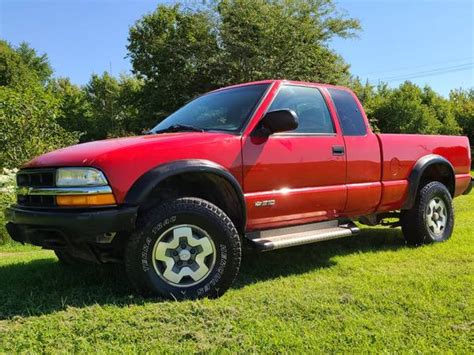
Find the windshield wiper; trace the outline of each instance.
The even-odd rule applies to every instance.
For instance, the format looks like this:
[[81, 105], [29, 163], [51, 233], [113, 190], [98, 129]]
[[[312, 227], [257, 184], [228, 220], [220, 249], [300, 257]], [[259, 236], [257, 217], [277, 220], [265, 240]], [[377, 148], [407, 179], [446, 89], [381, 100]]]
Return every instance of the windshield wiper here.
[[201, 128], [186, 125], [178, 124], [174, 124], [166, 128], [155, 131], [150, 131], [149, 134], [157, 134], [171, 132], [183, 132], [187, 131], [194, 132], [205, 132], [205, 130]]

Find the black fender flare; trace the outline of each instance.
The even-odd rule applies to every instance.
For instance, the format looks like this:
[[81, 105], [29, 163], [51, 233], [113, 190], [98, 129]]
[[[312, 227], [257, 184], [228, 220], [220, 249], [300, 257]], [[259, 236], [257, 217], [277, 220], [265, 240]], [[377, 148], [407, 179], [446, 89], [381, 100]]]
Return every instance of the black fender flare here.
[[[402, 209], [410, 209], [414, 206], [420, 182], [423, 175], [427, 168], [434, 164], [441, 164], [447, 166], [452, 175], [453, 179], [453, 183], [455, 184], [455, 172], [453, 167], [451, 163], [445, 158], [439, 155], [435, 154], [430, 154], [420, 158], [413, 167], [408, 179], [409, 186], [408, 193], [407, 197], [403, 205]], [[451, 188], [450, 191], [451, 195], [454, 196], [454, 185], [452, 190]]]
[[127, 193], [125, 199], [125, 203], [129, 205], [139, 205], [144, 202], [147, 197], [161, 182], [170, 177], [185, 173], [198, 172], [214, 174], [226, 180], [234, 190], [239, 201], [242, 214], [243, 228], [245, 229], [247, 216], [246, 209], [246, 205], [243, 191], [241, 185], [233, 175], [226, 169], [222, 166], [209, 160], [193, 159], [188, 159], [184, 160], [178, 160], [162, 164], [153, 168], [145, 173], [137, 179]]

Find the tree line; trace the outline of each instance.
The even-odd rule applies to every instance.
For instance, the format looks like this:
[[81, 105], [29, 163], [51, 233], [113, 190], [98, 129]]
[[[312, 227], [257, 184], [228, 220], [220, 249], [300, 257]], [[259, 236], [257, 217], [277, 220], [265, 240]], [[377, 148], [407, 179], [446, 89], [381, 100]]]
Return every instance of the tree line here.
[[0, 39], [0, 167], [17, 167], [27, 160], [44, 152], [75, 143], [136, 134], [151, 128], [184, 103], [200, 94], [225, 85], [264, 79], [288, 79], [345, 85], [354, 89], [364, 105], [373, 128], [378, 131], [396, 133], [449, 134], [465, 134], [474, 142], [474, 88], [452, 90], [448, 98], [444, 98], [428, 86], [420, 87], [408, 81], [393, 89], [383, 82], [375, 86], [351, 76], [349, 64], [329, 46], [333, 38], [352, 38], [361, 30], [359, 21], [340, 12], [332, 0], [218, 0], [191, 10], [178, 5], [160, 5], [154, 12], [145, 15], [130, 28], [127, 49], [133, 68], [131, 74], [114, 77], [110, 73], [92, 74], [87, 84], [78, 87], [67, 78], [55, 77], [46, 54], [39, 54], [25, 42], [16, 47]]

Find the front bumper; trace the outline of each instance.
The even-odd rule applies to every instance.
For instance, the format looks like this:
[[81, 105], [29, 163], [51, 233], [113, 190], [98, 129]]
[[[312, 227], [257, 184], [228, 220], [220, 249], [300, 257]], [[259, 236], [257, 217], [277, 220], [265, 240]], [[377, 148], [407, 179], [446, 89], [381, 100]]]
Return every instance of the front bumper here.
[[471, 178], [471, 182], [466, 190], [463, 194], [465, 195], [469, 194], [472, 190], [474, 185], [474, 179], [472, 176]]
[[13, 240], [23, 243], [28, 243], [45, 247], [46, 248], [53, 248], [56, 246], [64, 246], [72, 242], [97, 242], [105, 234], [127, 231], [132, 231], [135, 227], [138, 207], [132, 206], [128, 206], [104, 208], [72, 209], [35, 209], [16, 206], [11, 206], [4, 211], [7, 222], [6, 228]]

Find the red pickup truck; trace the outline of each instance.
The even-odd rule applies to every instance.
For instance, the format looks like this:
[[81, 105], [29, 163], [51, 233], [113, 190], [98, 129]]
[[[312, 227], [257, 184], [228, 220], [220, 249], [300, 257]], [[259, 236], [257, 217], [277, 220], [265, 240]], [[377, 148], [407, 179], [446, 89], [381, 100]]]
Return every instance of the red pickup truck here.
[[465, 137], [381, 134], [374, 134], [356, 96], [348, 88], [318, 84], [277, 80], [270, 80], [227, 87], [198, 97], [162, 121], [146, 135], [81, 144], [45, 154], [27, 163], [17, 174], [18, 201], [6, 211], [8, 231], [14, 240], [54, 250], [61, 262], [123, 263], [132, 285], [141, 293], [176, 298], [218, 297], [230, 287], [238, 272], [244, 245], [264, 251], [354, 235], [359, 231], [353, 220], [374, 226], [386, 218], [401, 226], [407, 242], [414, 245], [443, 241], [451, 236], [454, 225], [453, 198], [471, 190], [469, 140]]

